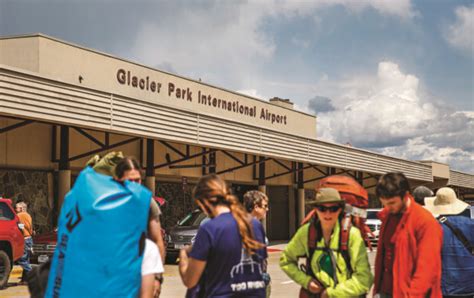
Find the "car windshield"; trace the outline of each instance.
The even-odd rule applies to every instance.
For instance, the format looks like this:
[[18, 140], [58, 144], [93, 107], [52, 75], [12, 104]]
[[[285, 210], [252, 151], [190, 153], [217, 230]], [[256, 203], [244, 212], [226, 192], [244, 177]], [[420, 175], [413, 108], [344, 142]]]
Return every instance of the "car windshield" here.
[[178, 226], [199, 226], [203, 220], [207, 218], [207, 217], [203, 212], [199, 211], [194, 211], [190, 213], [187, 216], [178, 223]]
[[367, 215], [367, 219], [378, 219], [377, 214], [380, 211], [376, 210], [368, 210]]
[[8, 221], [9, 220], [13, 220], [15, 216], [14, 217], [14, 213], [11, 210], [7, 205], [6, 203], [2, 202], [0, 202], [0, 220], [4, 220]]

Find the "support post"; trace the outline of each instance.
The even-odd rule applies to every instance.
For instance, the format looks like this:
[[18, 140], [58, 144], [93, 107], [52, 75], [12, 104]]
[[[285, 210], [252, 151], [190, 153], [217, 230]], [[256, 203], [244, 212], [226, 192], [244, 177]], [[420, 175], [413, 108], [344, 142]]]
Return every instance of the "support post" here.
[[61, 125], [60, 130], [60, 151], [59, 164], [58, 187], [58, 202], [57, 206], [59, 211], [64, 200], [65, 195], [70, 191], [71, 187], [71, 173], [69, 159], [69, 127], [67, 126]]
[[298, 176], [297, 183], [298, 187], [297, 192], [298, 204], [298, 225], [304, 219], [305, 215], [305, 201], [304, 182], [303, 167], [303, 163], [299, 162], [298, 165]]
[[212, 166], [209, 166], [209, 174], [215, 174], [216, 172], [216, 152], [213, 152], [209, 154], [209, 164]]
[[[261, 156], [259, 158], [260, 163], [259, 164], [259, 175], [258, 179], [259, 183], [258, 188], [259, 191], [265, 194], [267, 194], [266, 190], [265, 177], [265, 165], [264, 158], [265, 157]], [[262, 224], [266, 233], [267, 230], [267, 221], [265, 217], [262, 221]], [[271, 198], [269, 198], [269, 207]]]
[[153, 195], [155, 195], [155, 179], [154, 158], [154, 140], [152, 139], [147, 139], [146, 142], [146, 171], [145, 186], [150, 190], [151, 190]]

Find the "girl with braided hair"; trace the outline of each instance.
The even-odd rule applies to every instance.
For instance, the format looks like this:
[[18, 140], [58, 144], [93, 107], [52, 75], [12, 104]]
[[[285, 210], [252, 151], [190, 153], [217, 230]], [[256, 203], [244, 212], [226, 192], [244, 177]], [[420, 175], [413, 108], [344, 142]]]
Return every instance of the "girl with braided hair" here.
[[265, 297], [265, 283], [263, 279], [264, 265], [267, 255], [264, 243], [265, 235], [262, 225], [248, 214], [235, 196], [230, 193], [224, 180], [216, 175], [209, 175], [201, 178], [195, 188], [193, 194], [196, 204], [212, 219], [200, 226], [193, 246], [180, 250], [180, 259], [179, 270], [184, 285], [188, 288], [193, 288], [198, 284], [199, 294], [195, 297]]

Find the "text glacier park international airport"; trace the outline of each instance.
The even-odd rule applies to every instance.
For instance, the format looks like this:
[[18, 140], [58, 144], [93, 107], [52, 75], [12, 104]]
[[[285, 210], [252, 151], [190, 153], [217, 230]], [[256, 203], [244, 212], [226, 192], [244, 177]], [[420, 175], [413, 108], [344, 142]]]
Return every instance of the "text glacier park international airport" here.
[[187, 87], [177, 86], [172, 81], [164, 85], [156, 80], [151, 80], [149, 76], [143, 77], [137, 77], [130, 72], [123, 69], [118, 69], [116, 77], [119, 84], [128, 86], [150, 92], [160, 94], [165, 90], [166, 94], [171, 98], [181, 99], [187, 102], [193, 102], [197, 97], [197, 103], [202, 105], [211, 107], [225, 111], [259, 119], [269, 122], [272, 124], [276, 123], [277, 124], [287, 125], [287, 116], [275, 113], [273, 113], [266, 108], [261, 108], [257, 111], [257, 105], [249, 106], [241, 103], [237, 100], [233, 100], [217, 98], [209, 94], [206, 94], [199, 89], [196, 95]]

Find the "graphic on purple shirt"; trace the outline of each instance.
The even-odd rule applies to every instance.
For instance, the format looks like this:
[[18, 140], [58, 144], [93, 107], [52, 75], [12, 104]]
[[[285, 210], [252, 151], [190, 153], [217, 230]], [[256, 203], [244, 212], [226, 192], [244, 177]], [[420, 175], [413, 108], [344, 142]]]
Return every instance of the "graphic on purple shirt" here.
[[[201, 287], [205, 290], [205, 297], [265, 297], [265, 284], [262, 277], [263, 269], [263, 263], [267, 256], [266, 248], [258, 250], [253, 256], [247, 255], [243, 249], [237, 223], [231, 213], [224, 213], [200, 226], [190, 256], [191, 257], [198, 260], [206, 261], [206, 267], [203, 274]], [[265, 234], [261, 223], [252, 218], [253, 230], [255, 239], [261, 243], [265, 243]]]

